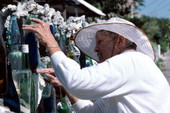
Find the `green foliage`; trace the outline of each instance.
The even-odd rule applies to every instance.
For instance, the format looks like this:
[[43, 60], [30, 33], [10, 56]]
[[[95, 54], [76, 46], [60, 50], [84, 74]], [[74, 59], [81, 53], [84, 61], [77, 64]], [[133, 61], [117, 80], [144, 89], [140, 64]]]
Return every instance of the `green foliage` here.
[[113, 13], [124, 16], [125, 15], [127, 15], [131, 13], [132, 6], [133, 7], [137, 8], [137, 6], [142, 6], [144, 4], [144, 0], [132, 0], [132, 3], [127, 0], [101, 0], [103, 1], [99, 0], [85, 0], [88, 2], [100, 9], [105, 13], [108, 15], [108, 14]]
[[156, 20], [157, 19], [152, 19], [150, 20], [145, 22], [143, 26], [140, 28], [144, 30], [147, 35], [148, 33], [148, 36], [152, 39], [155, 33], [156, 34], [159, 30], [160, 32], [160, 28]]
[[135, 25], [143, 30], [151, 40], [152, 41], [156, 43], [161, 45], [161, 53], [165, 53], [167, 51], [168, 41], [168, 37], [170, 34], [170, 21], [169, 19], [159, 18], [144, 16], [140, 17], [142, 18], [133, 18], [127, 19], [130, 21], [134, 23]]
[[160, 68], [161, 68], [163, 60], [164, 59], [159, 58], [161, 59], [158, 59], [157, 63], [156, 61], [156, 65]]
[[164, 37], [161, 37], [160, 41], [161, 49], [161, 53], [165, 53], [167, 50], [168, 42], [168, 38], [166, 36], [162, 36]]

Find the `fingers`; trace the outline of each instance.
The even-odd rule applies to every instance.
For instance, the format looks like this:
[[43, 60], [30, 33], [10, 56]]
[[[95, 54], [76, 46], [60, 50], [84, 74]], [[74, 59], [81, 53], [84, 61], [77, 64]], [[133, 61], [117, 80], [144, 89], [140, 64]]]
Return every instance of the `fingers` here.
[[51, 83], [49, 84], [53, 84], [51, 85], [58, 87], [62, 87], [62, 84], [57, 80], [53, 80], [49, 82]]
[[62, 85], [58, 79], [56, 78], [58, 77], [54, 77], [54, 76], [50, 74], [46, 74], [46, 76], [48, 79], [51, 85], [52, 84], [54, 86], [61, 87]]
[[37, 32], [36, 31], [37, 29], [35, 28], [44, 28], [42, 27], [46, 28], [48, 28], [46, 27], [50, 25], [46, 23], [39, 19], [31, 18], [30, 19], [30, 20], [35, 22], [38, 24], [25, 25], [23, 25], [23, 30], [28, 30]]
[[51, 74], [55, 72], [53, 68], [48, 68], [44, 69], [36, 69], [36, 72], [39, 73], [50, 73]]
[[32, 31], [33, 29], [32, 25], [23, 25], [22, 28], [24, 30], [28, 30]]
[[56, 77], [54, 77], [54, 76], [50, 74], [46, 74], [45, 76], [50, 80], [56, 79]]
[[42, 20], [34, 18], [30, 18], [30, 20], [35, 22], [38, 23], [43, 24], [44, 22]]
[[29, 25], [23, 25], [23, 28], [38, 28], [40, 26], [37, 24], [33, 24]]
[[22, 29], [25, 30], [27, 30], [35, 33], [39, 32], [37, 30], [38, 27], [35, 26], [36, 24], [32, 25], [23, 25]]

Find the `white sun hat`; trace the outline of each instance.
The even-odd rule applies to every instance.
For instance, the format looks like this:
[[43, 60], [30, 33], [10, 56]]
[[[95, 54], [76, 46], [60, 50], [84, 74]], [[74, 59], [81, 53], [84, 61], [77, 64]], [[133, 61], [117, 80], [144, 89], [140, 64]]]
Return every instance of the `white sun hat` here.
[[119, 18], [115, 17], [113, 18], [112, 18], [107, 21], [104, 22], [106, 23], [97, 23], [84, 28], [80, 30], [77, 34], [75, 38], [75, 42], [78, 48], [85, 54], [93, 59], [97, 61], [99, 61], [97, 54], [94, 50], [94, 49], [96, 45], [96, 32], [100, 30], [105, 30], [113, 32], [118, 34], [124, 37], [133, 42], [137, 45], [137, 49], [136, 51], [142, 52], [150, 57], [154, 60], [155, 60], [155, 56], [152, 45], [151, 44], [149, 39], [145, 33], [138, 28], [132, 23], [124, 19]]

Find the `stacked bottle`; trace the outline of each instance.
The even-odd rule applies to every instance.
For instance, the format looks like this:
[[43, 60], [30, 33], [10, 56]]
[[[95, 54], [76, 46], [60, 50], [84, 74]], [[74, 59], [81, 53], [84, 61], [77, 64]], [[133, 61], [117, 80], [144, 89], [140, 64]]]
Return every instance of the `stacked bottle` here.
[[22, 55], [22, 66], [21, 70], [13, 70], [12, 73], [14, 81], [15, 79], [15, 84], [17, 92], [19, 97], [20, 103], [21, 112], [26, 113], [30, 113], [31, 107], [30, 108], [31, 104], [31, 79], [32, 75], [29, 65], [29, 56], [28, 58], [29, 49], [27, 44], [23, 44], [21, 47]]
[[74, 39], [72, 36], [71, 38], [67, 38], [67, 49], [66, 53], [67, 51], [67, 56], [72, 59], [79, 63], [80, 63], [79, 60], [80, 56], [80, 52], [78, 48], [75, 46]]

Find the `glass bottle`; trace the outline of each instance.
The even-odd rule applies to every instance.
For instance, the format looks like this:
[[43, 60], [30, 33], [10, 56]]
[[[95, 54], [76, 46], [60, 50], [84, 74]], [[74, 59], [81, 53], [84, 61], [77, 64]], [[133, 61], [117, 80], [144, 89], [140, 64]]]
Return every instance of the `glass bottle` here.
[[6, 84], [7, 80], [7, 53], [4, 42], [3, 38], [0, 36], [0, 74], [1, 72], [0, 81], [0, 94], [5, 95], [3, 94], [7, 93], [7, 82]]
[[[38, 90], [39, 82], [36, 81], [39, 81], [39, 75], [36, 71], [37, 68], [39, 68], [41, 63], [40, 60], [39, 47], [38, 49], [39, 44], [38, 40], [33, 32], [27, 32], [25, 36], [25, 44], [26, 42], [29, 46], [29, 60], [30, 68], [32, 72], [31, 81], [31, 113], [36, 113], [36, 112], [39, 102], [40, 99], [38, 98], [41, 98], [41, 95], [37, 95], [39, 94]], [[38, 17], [34, 14], [29, 14], [29, 17], [26, 22], [28, 24], [34, 24], [36, 23], [32, 21], [31, 22], [29, 18], [36, 18]]]
[[85, 59], [86, 67], [92, 66], [93, 64], [92, 59], [87, 56], [85, 56]]
[[75, 59], [75, 56], [73, 46], [71, 45], [71, 41], [68, 37], [67, 42], [67, 56], [72, 59]]
[[21, 70], [21, 65], [22, 63], [21, 58], [22, 54], [20, 50], [19, 52], [19, 45], [10, 45], [10, 51], [9, 49], [8, 59], [11, 65], [12, 70]]
[[9, 62], [7, 62], [7, 69], [8, 79], [7, 77], [8, 85], [8, 89], [7, 94], [5, 94], [4, 98], [3, 96], [4, 102], [4, 106], [5, 106], [9, 107], [11, 111], [18, 113], [20, 113], [21, 109], [20, 111], [20, 106], [19, 97], [14, 84], [12, 77], [12, 73], [11, 66]]
[[19, 99], [16, 91], [12, 77], [12, 72], [10, 63], [8, 61], [7, 54], [7, 50], [5, 46], [5, 43], [2, 36], [0, 34], [0, 74], [1, 72], [0, 77], [0, 96], [2, 100], [3, 98], [3, 102], [4, 106], [6, 106], [13, 112], [19, 113], [20, 111]]
[[76, 47], [74, 43], [73, 38], [68, 38], [67, 41], [67, 56], [72, 59], [79, 63], [80, 52], [77, 47]]
[[15, 15], [11, 15], [9, 26], [9, 28], [7, 32], [7, 43], [9, 47], [8, 54], [9, 52], [8, 57], [9, 61], [11, 64], [12, 70], [16, 70], [21, 69], [21, 51], [20, 53], [19, 48], [21, 44], [21, 37], [17, 21], [17, 19]]
[[29, 48], [28, 44], [22, 44], [22, 70], [30, 70], [29, 61]]
[[9, 22], [10, 26], [9, 24], [9, 30], [8, 28], [7, 34], [8, 44], [10, 45], [14, 45], [21, 44], [21, 38], [19, 29], [16, 17], [15, 15], [11, 15], [10, 24]]
[[19, 96], [20, 104], [21, 112], [24, 113], [30, 113], [31, 109], [31, 91], [34, 89], [31, 89], [32, 74], [30, 69], [29, 62], [29, 57], [28, 55], [29, 51], [28, 46], [27, 44], [23, 44], [21, 47], [22, 55], [22, 66], [21, 70], [13, 70], [13, 76], [14, 78], [18, 78], [18, 79], [16, 87], [17, 92]]
[[56, 96], [59, 98], [59, 102], [57, 104], [57, 109], [58, 113], [71, 113], [69, 108], [70, 106], [69, 107], [66, 101], [66, 97], [65, 99], [66, 96], [64, 91], [63, 93], [63, 89], [60, 87], [55, 88], [59, 90], [59, 94]]

